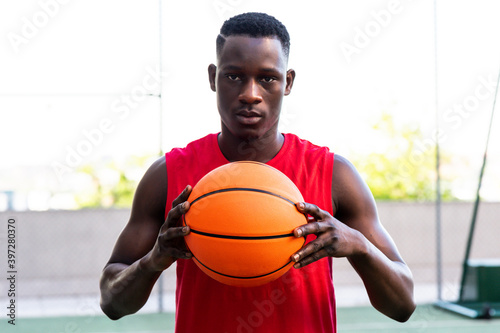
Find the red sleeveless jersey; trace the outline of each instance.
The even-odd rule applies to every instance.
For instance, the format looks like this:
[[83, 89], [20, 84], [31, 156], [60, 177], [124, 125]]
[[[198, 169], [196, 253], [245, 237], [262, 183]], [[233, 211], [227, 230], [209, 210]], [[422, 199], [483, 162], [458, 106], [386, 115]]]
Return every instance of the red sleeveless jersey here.
[[[280, 278], [262, 286], [248, 288], [228, 286], [214, 280], [201, 271], [192, 260], [177, 259], [176, 312], [176, 332], [203, 333], [273, 333], [281, 332], [328, 333], [336, 332], [336, 319], [335, 298], [332, 277], [332, 258], [324, 258], [303, 268], [297, 269], [292, 268]], [[285, 134], [284, 145], [276, 156], [267, 163], [281, 171], [295, 183], [301, 192], [306, 202], [313, 203], [332, 214], [332, 199], [331, 195], [333, 156], [327, 148], [314, 145], [291, 134]], [[220, 151], [217, 140], [217, 134], [212, 134], [193, 142], [181, 149], [176, 148], [165, 155], [168, 177], [168, 189], [166, 215], [170, 209], [173, 201], [188, 184], [193, 186], [206, 174], [213, 169], [229, 162]], [[315, 237], [309, 236], [307, 242]]]

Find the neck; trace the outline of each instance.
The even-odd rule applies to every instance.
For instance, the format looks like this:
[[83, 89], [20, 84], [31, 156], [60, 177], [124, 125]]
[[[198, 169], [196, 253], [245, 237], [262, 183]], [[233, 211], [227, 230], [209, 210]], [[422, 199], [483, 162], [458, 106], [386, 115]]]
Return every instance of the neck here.
[[284, 136], [277, 131], [273, 131], [270, 133], [266, 133], [264, 136], [256, 138], [242, 138], [235, 136], [228, 131], [222, 130], [218, 137], [218, 143], [222, 153], [230, 162], [244, 160], [255, 161], [265, 163], [271, 160], [280, 150], [284, 142]]

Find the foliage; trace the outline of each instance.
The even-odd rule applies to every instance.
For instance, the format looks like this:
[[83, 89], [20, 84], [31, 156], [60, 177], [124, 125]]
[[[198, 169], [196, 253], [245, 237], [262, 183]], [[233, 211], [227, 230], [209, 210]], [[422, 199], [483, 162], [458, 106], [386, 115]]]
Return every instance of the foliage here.
[[[386, 143], [385, 148], [380, 151], [361, 156], [355, 156], [352, 160], [366, 181], [376, 200], [399, 200], [422, 201], [435, 200], [436, 194], [436, 178], [435, 165], [436, 149], [433, 141], [424, 137], [420, 128], [408, 125], [396, 126], [392, 115], [384, 113], [381, 118], [373, 127], [374, 133]], [[447, 200], [452, 199], [451, 192], [446, 186], [445, 180], [445, 188], [442, 192], [442, 199]]]
[[120, 165], [114, 162], [110, 162], [103, 165], [87, 165], [79, 169], [79, 173], [83, 176], [85, 185], [76, 196], [75, 200], [80, 208], [116, 207], [115, 208], [131, 207], [135, 190], [138, 184], [140, 176], [144, 173], [144, 166], [146, 162], [152, 156], [145, 156], [141, 157], [131, 157]]
[[[436, 151], [434, 141], [424, 137], [420, 128], [405, 124], [397, 126], [391, 114], [384, 113], [380, 119], [373, 127], [373, 132], [383, 143], [383, 149], [367, 154], [361, 154], [350, 158], [368, 184], [376, 200], [399, 200], [422, 201], [436, 200], [436, 183], [435, 160]], [[152, 156], [130, 158], [121, 165], [113, 162], [100, 166], [88, 165], [80, 169], [80, 173], [86, 177], [87, 186], [75, 197], [80, 208], [113, 207], [131, 207], [134, 192], [140, 177], [144, 172], [144, 165]], [[454, 199], [449, 188], [450, 181], [442, 178], [442, 200]], [[442, 156], [442, 160], [445, 164], [448, 157]]]

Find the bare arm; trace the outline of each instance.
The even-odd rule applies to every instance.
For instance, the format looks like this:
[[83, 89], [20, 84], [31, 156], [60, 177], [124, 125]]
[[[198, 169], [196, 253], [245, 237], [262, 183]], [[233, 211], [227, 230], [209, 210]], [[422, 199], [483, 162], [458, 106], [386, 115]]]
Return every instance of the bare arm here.
[[306, 203], [297, 205], [299, 210], [308, 214], [314, 218], [313, 222], [297, 228], [295, 232], [296, 236], [303, 236], [309, 234], [318, 234], [317, 239], [309, 243], [292, 257], [297, 263], [296, 268], [302, 267], [326, 256], [339, 257], [346, 257], [360, 276], [365, 286], [372, 305], [381, 312], [394, 319], [400, 321], [407, 321], [416, 307], [413, 296], [413, 278], [409, 269], [401, 257], [394, 242], [379, 221], [374, 199], [369, 189], [353, 166], [346, 159], [336, 155], [334, 164], [332, 190], [335, 217], [313, 205]]
[[173, 203], [173, 207], [164, 222], [167, 187], [167, 177], [164, 159], [159, 159], [148, 170], [139, 184], [134, 199], [130, 220], [120, 235], [115, 245], [110, 259], [103, 270], [100, 283], [101, 295], [101, 307], [104, 313], [111, 319], [118, 319], [125, 315], [137, 312], [146, 302], [155, 283], [163, 270], [168, 268], [177, 258], [190, 258], [191, 254], [185, 249], [183, 237], [189, 233], [189, 228], [178, 227], [179, 218], [189, 209], [189, 203], [184, 203], [189, 195], [191, 188], [187, 187]]

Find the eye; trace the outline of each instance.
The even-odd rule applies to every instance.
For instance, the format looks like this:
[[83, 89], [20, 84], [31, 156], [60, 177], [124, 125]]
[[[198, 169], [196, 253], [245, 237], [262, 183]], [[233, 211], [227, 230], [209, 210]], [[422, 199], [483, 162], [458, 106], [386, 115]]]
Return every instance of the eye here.
[[230, 74], [226, 75], [227, 78], [232, 81], [237, 81], [241, 80], [240, 76], [233, 74]]
[[262, 82], [269, 83], [273, 82], [277, 79], [275, 77], [269, 76], [265, 76], [267, 77], [262, 77], [261, 80]]

